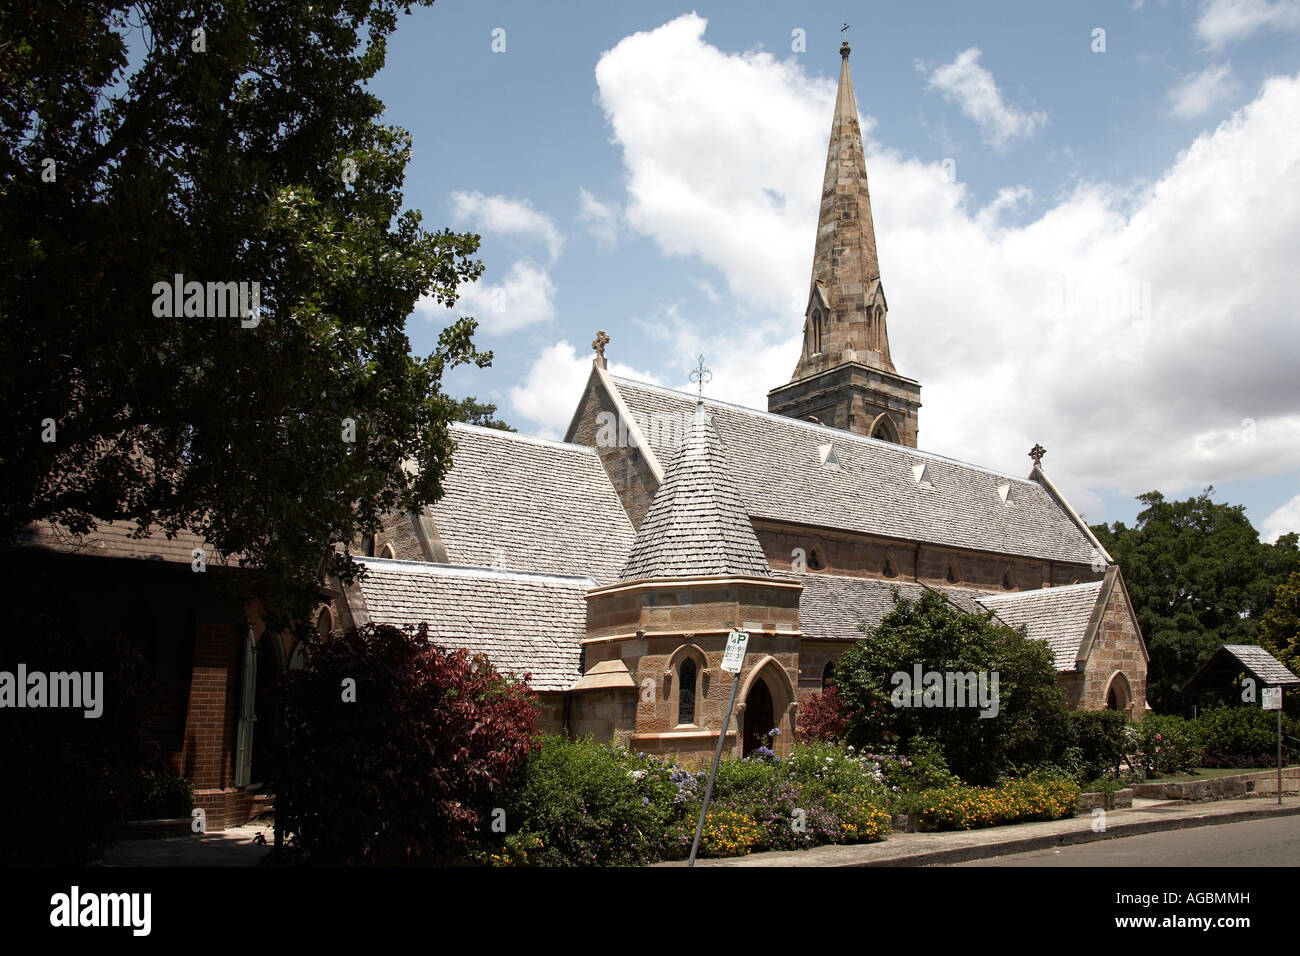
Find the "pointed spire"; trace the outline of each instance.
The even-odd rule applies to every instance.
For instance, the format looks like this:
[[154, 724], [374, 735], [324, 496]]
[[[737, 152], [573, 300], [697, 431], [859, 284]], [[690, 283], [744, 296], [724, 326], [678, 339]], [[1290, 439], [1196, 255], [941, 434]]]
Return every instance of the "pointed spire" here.
[[[880, 274], [861, 132], [849, 64], [850, 49], [846, 39], [840, 50], [842, 59], [825, 171], [810, 290], [808, 325], [804, 350], [796, 376], [807, 367], [839, 364], [842, 360], [859, 361], [858, 352], [868, 361], [894, 371], [889, 351], [885, 319], [886, 307], [880, 281]], [[875, 363], [871, 353], [879, 353]]]
[[668, 467], [635, 540], [620, 578], [625, 581], [647, 578], [711, 575], [771, 575], [771, 570], [731, 476], [715, 426], [701, 405], [691, 420], [681, 449]]

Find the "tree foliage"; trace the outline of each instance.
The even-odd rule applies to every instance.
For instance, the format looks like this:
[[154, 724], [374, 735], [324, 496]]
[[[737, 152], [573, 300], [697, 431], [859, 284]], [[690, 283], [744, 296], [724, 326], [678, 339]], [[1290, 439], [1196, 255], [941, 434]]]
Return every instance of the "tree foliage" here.
[[[928, 592], [916, 601], [900, 598], [878, 626], [841, 656], [834, 669], [833, 681], [849, 720], [848, 741], [857, 747], [880, 748], [895, 742], [904, 753], [921, 741], [936, 742], [950, 768], [968, 782], [992, 784], [1005, 769], [1046, 763], [1058, 758], [1068, 741], [1066, 702], [1056, 674], [1050, 647], [992, 619], [992, 614], [970, 615], [957, 610], [938, 592]], [[978, 707], [894, 706], [895, 674], [911, 674], [918, 663], [923, 671], [998, 673], [997, 716], [981, 717]]]
[[[384, 63], [387, 40], [407, 4], [390, 0], [74, 3], [46, 0], [0, 10], [0, 540], [12, 540], [29, 523], [50, 518], [80, 533], [107, 519], [203, 534], [220, 551], [260, 570], [268, 609], [308, 607], [329, 545], [378, 529], [381, 514], [436, 500], [449, 460], [448, 420], [454, 403], [438, 390], [446, 369], [491, 360], [472, 345], [472, 318], [448, 326], [431, 355], [413, 358], [403, 326], [421, 295], [451, 306], [461, 283], [478, 278], [477, 236], [424, 230], [419, 212], [403, 209], [401, 188], [412, 145], [407, 131], [378, 122], [384, 105], [364, 86]], [[259, 282], [260, 313], [247, 317], [159, 316], [157, 284], [178, 275], [191, 282]]]
[[502, 420], [496, 417], [497, 408], [496, 404], [479, 403], [474, 396], [469, 396], [454, 403], [454, 410], [452, 416], [452, 420], [459, 422], [511, 432], [515, 432], [515, 429]]
[[484, 657], [445, 651], [429, 642], [426, 624], [406, 631], [387, 625], [369, 625], [330, 639], [310, 642], [304, 669], [289, 671], [273, 694], [281, 731], [272, 760], [272, 786], [277, 798], [277, 828], [292, 836], [294, 847], [308, 862], [371, 865], [456, 862], [469, 857], [490, 845], [493, 807], [504, 806], [504, 787], [537, 743], [533, 697], [526, 684], [498, 673]]
[[1262, 544], [1243, 507], [1213, 502], [1211, 487], [1195, 497], [1169, 502], [1157, 491], [1138, 497], [1146, 506], [1131, 529], [1120, 522], [1092, 527], [1094, 532], [1120, 566], [1150, 653], [1147, 694], [1153, 710], [1190, 714], [1194, 701], [1182, 692], [1182, 686], [1221, 644], [1255, 644], [1260, 638], [1259, 624], [1281, 583], [1300, 566], [1296, 532], [1281, 536], [1274, 545]]
[[1271, 607], [1260, 620], [1260, 643], [1294, 673], [1300, 673], [1300, 571], [1296, 571], [1276, 590]]

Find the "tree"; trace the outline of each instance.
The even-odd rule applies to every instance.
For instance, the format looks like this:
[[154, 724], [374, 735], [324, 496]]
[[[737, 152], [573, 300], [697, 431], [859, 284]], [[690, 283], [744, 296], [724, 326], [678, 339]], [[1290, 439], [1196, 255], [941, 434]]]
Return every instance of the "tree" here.
[[1094, 526], [1092, 530], [1120, 566], [1150, 653], [1147, 693], [1153, 709], [1174, 713], [1190, 713], [1193, 701], [1182, 693], [1182, 686], [1221, 644], [1257, 644], [1260, 622], [1281, 583], [1300, 565], [1296, 533], [1284, 535], [1273, 545], [1262, 544], [1243, 507], [1211, 501], [1212, 487], [1197, 496], [1183, 501], [1167, 501], [1162, 494], [1153, 491], [1138, 497], [1146, 506], [1132, 529], [1119, 522]]
[[524, 682], [499, 674], [483, 656], [471, 657], [465, 649], [449, 652], [430, 643], [426, 624], [416, 629], [371, 624], [331, 639], [310, 641], [304, 669], [289, 671], [273, 693], [281, 728], [270, 782], [277, 797], [277, 828], [292, 835], [293, 846], [307, 862], [361, 865], [458, 862], [490, 844], [494, 809], [505, 805], [503, 789], [536, 745], [534, 697]]
[[[905, 752], [923, 740], [937, 743], [950, 769], [969, 782], [992, 784], [1004, 770], [1056, 761], [1068, 742], [1067, 709], [1047, 642], [1029, 639], [1022, 631], [994, 622], [992, 614], [968, 615], [956, 609], [940, 593], [929, 591], [915, 601], [900, 598], [895, 590], [895, 607], [862, 639], [842, 655], [834, 668], [833, 681], [849, 721], [848, 740], [855, 746], [868, 749], [895, 742]], [[917, 696], [901, 695], [910, 705], [900, 705], [901, 674], [911, 678], [917, 665], [924, 672], [985, 674], [989, 691], [993, 692], [992, 673], [998, 673], [995, 707], [981, 709], [968, 700], [968, 706], [925, 706], [920, 687], [905, 686]]]
[[1271, 607], [1260, 620], [1260, 645], [1269, 651], [1294, 673], [1300, 672], [1300, 571], [1296, 571], [1277, 589]]
[[449, 462], [448, 399], [438, 391], [445, 370], [491, 359], [472, 344], [473, 319], [453, 322], [428, 357], [410, 356], [404, 324], [422, 294], [452, 306], [460, 284], [480, 276], [476, 235], [424, 231], [419, 212], [402, 209], [401, 184], [412, 144], [408, 132], [378, 123], [384, 105], [364, 87], [384, 63], [386, 44], [406, 3], [381, 0], [217, 3], [68, 4], [49, 0], [0, 11], [0, 410], [0, 541], [12, 541], [29, 523], [51, 519], [80, 534], [108, 519], [202, 534], [219, 550], [262, 572], [258, 585], [273, 626], [311, 606], [325, 556], [347, 577], [355, 566], [329, 547], [378, 529], [382, 514], [435, 501]]
[[455, 402], [452, 420], [469, 424], [512, 432], [517, 430], [496, 417], [497, 406], [493, 404], [487, 404], [479, 403], [475, 397], [471, 396]]

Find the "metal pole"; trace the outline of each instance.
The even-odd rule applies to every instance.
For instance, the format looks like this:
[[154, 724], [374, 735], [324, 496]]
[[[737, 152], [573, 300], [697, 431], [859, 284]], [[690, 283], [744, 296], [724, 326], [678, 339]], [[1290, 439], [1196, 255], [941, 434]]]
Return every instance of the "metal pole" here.
[[[1277, 802], [1281, 806], [1282, 800], [1282, 711], [1280, 706], [1277, 713], [1277, 787], [1278, 791], [1277, 796]], [[1284, 693], [1279, 689], [1279, 694]]]
[[738, 690], [740, 671], [734, 677], [730, 697], [714, 757], [695, 833], [688, 863], [688, 867], [693, 868], [701, 838], [704, 822], [727, 733], [729, 729], [731, 716]]

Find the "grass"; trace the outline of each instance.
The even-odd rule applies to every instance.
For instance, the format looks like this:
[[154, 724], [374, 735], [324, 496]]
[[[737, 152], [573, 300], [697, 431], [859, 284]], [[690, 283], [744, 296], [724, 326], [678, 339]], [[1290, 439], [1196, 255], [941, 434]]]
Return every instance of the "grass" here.
[[[1202, 768], [1194, 772], [1176, 775], [1151, 778], [1146, 782], [1159, 783], [1170, 783], [1187, 782], [1220, 777], [1269, 771], [1276, 771], [1276, 764], [1255, 768]], [[1296, 765], [1292, 764], [1284, 764], [1284, 767]]]

